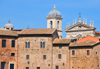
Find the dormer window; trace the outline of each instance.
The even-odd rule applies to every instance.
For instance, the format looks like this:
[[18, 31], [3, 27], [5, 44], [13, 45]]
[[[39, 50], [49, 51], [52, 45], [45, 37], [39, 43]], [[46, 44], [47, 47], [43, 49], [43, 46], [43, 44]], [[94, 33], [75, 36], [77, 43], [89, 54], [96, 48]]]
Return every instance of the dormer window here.
[[77, 27], [80, 28], [81, 28], [81, 26]]

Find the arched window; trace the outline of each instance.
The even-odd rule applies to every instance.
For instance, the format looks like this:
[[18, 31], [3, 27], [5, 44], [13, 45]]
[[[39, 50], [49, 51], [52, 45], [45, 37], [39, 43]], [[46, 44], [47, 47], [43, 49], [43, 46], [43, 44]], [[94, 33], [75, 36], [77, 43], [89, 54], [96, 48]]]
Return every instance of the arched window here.
[[61, 54], [58, 54], [58, 59], [61, 59]]
[[57, 29], [59, 29], [59, 21], [57, 21]]
[[26, 46], [26, 48], [30, 48], [30, 43], [28, 39], [25, 44]]
[[87, 51], [87, 55], [90, 55], [90, 51], [88, 49]]
[[44, 48], [45, 48], [45, 41], [43, 40], [42, 39], [40, 44], [41, 46], [39, 47]]
[[50, 28], [52, 28], [52, 21], [50, 21]]
[[97, 51], [96, 54], [97, 56]]
[[72, 55], [75, 55], [75, 51], [73, 49], [72, 51]]

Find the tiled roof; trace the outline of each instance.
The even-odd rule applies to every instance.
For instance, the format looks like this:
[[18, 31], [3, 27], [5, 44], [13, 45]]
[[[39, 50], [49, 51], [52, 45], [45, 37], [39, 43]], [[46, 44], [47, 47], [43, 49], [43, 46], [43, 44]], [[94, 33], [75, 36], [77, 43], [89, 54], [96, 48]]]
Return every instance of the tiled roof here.
[[81, 39], [76, 42], [84, 42], [88, 40], [95, 41], [99, 41], [99, 38], [93, 36], [89, 36], [88, 34], [88, 36]]
[[55, 39], [53, 42], [53, 44], [66, 44], [70, 43], [71, 39], [65, 39], [61, 38], [63, 39]]
[[56, 29], [52, 28], [47, 28], [45, 29], [24, 29], [18, 34], [53, 34], [54, 33]]
[[95, 31], [95, 33], [100, 34], [100, 32], [99, 31]]
[[100, 41], [96, 42], [89, 40], [85, 42], [80, 42], [70, 43], [69, 47], [70, 45], [70, 47], [83, 46], [92, 46]]
[[9, 36], [18, 36], [18, 34], [14, 31], [4, 29], [0, 29], [0, 35]]

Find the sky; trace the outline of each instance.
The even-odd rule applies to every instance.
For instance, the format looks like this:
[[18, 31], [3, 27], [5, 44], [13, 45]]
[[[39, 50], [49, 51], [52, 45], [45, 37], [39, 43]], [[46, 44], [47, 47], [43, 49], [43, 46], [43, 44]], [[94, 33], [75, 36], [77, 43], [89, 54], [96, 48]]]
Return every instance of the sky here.
[[66, 23], [69, 23], [69, 21], [71, 26], [73, 24], [73, 20], [77, 19], [77, 23], [78, 22], [79, 14], [80, 11], [81, 13], [81, 20], [83, 23], [83, 18], [87, 19], [87, 23], [90, 24], [90, 20], [94, 21], [94, 26], [97, 28], [96, 31], [100, 31], [100, 0], [0, 0], [0, 28], [3, 28], [6, 23], [7, 25], [9, 19], [10, 21], [14, 26], [14, 29], [24, 29], [28, 28], [29, 25], [29, 28], [47, 28], [47, 21], [46, 17], [51, 10], [53, 10], [54, 4], [56, 5], [56, 9], [61, 13], [63, 18], [62, 23], [62, 27], [63, 33], [62, 33], [63, 38], [66, 38], [66, 32], [63, 30], [66, 29]]

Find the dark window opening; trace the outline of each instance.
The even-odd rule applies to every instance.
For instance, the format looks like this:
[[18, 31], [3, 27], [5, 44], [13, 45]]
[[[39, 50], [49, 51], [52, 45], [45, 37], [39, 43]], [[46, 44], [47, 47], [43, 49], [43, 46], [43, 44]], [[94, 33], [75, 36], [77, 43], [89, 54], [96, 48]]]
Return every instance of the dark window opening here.
[[72, 39], [71, 42], [76, 42], [78, 40], [76, 39]]
[[47, 65], [50, 66], [50, 64]]
[[29, 55], [26, 55], [26, 59], [29, 59]]
[[28, 63], [29, 64], [30, 64], [29, 60]]
[[87, 55], [90, 55], [90, 51], [88, 49], [87, 51]]
[[6, 69], [6, 62], [1, 62], [1, 69]]
[[43, 55], [43, 59], [46, 59], [46, 55]]
[[97, 56], [97, 51], [96, 54]]
[[40, 43], [41, 47], [40, 45], [41, 48], [45, 48], [45, 41], [43, 39]]
[[52, 26], [52, 21], [50, 21], [50, 28], [54, 28]]
[[61, 59], [61, 54], [58, 54], [58, 59]]
[[15, 56], [15, 53], [11, 53], [11, 56]]
[[40, 67], [37, 67], [37, 69], [40, 69]]
[[6, 40], [2, 40], [2, 47], [6, 47]]
[[63, 65], [64, 67], [64, 62]]
[[57, 29], [59, 29], [59, 21], [57, 21]]
[[75, 55], [75, 51], [73, 49], [72, 51], [72, 55]]
[[59, 66], [56, 66], [56, 69], [59, 69]]
[[10, 69], [14, 69], [14, 64], [10, 64]]
[[81, 26], [78, 27], [81, 28]]
[[62, 46], [60, 44], [59, 49], [62, 49]]
[[15, 40], [12, 40], [12, 47], [15, 47]]
[[29, 69], [29, 67], [26, 67], [26, 69]]
[[13, 28], [10, 29], [13, 30]]
[[27, 40], [25, 44], [26, 46], [26, 48], [30, 48], [30, 42]]
[[5, 28], [8, 29], [9, 31], [9, 28]]

